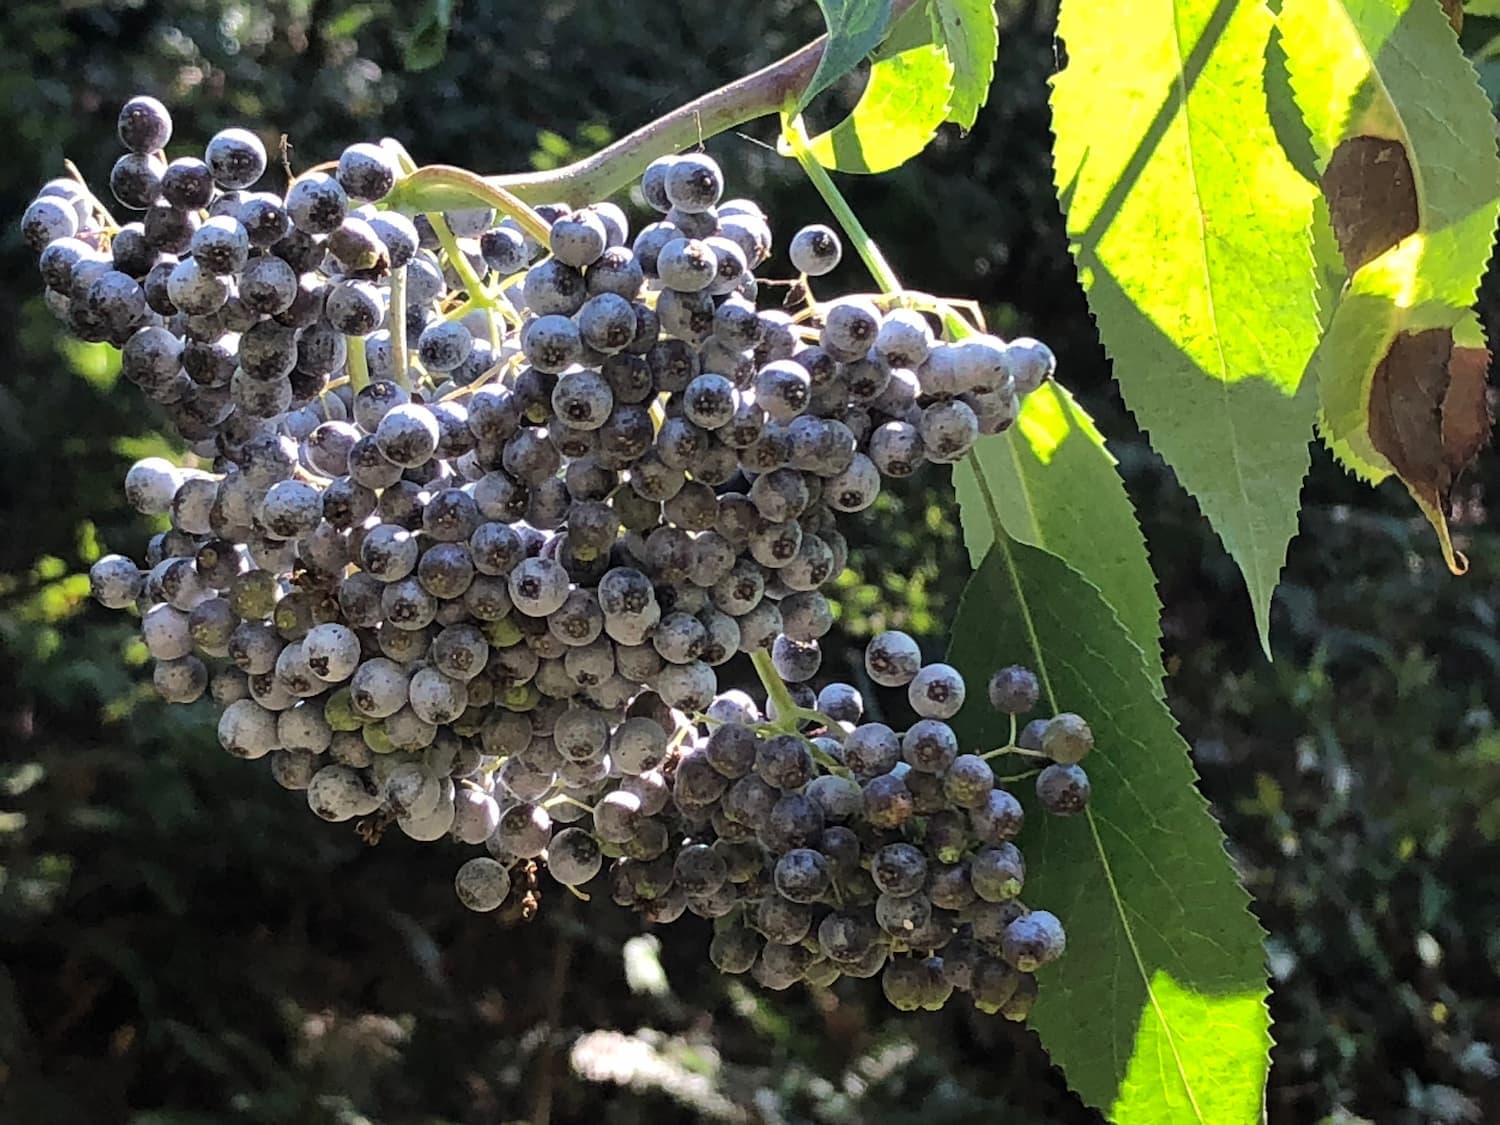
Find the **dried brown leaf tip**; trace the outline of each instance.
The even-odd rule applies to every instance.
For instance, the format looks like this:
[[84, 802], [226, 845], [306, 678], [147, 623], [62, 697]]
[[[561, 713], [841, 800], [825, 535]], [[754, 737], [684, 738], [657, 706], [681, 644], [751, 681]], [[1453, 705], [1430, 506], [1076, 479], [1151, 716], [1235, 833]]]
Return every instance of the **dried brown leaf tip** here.
[[1390, 462], [1439, 535], [1445, 559], [1455, 575], [1467, 571], [1467, 559], [1452, 546], [1446, 515], [1454, 481], [1489, 441], [1493, 421], [1487, 399], [1487, 376], [1490, 354], [1487, 348], [1456, 345], [1452, 329], [1434, 329], [1398, 335], [1374, 372], [1369, 403], [1369, 433], [1374, 446]]
[[1349, 275], [1418, 230], [1419, 212], [1413, 170], [1403, 145], [1393, 140], [1370, 136], [1359, 136], [1345, 139], [1333, 152], [1320, 184], [1328, 202], [1331, 220]]

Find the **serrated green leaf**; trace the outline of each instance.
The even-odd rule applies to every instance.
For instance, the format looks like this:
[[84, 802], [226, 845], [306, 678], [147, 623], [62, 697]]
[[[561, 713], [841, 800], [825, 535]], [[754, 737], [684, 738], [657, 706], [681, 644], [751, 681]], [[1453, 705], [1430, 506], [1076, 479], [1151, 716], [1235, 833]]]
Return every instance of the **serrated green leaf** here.
[[966, 130], [972, 127], [989, 95], [998, 48], [998, 8], [989, 0], [920, 0], [892, 24], [885, 39], [875, 53], [876, 58], [892, 56], [921, 45], [936, 44], [946, 55], [952, 70], [952, 95], [945, 120], [953, 122]]
[[953, 71], [943, 50], [929, 43], [873, 62], [864, 92], [849, 116], [831, 129], [811, 139], [808, 148], [822, 166], [842, 172], [872, 174], [896, 168], [923, 150], [947, 116]]
[[999, 39], [997, 6], [990, 0], [932, 0], [932, 17], [936, 39], [946, 50], [953, 67], [953, 97], [948, 119], [965, 129], [971, 128], [987, 98], [992, 81]]
[[[1342, 463], [1363, 479], [1376, 483], [1392, 473], [1393, 464], [1376, 449], [1368, 433], [1370, 390], [1374, 372], [1399, 332], [1464, 325], [1490, 254], [1500, 198], [1500, 161], [1495, 154], [1491, 111], [1472, 68], [1464, 59], [1446, 16], [1433, 0], [1286, 0], [1277, 23], [1294, 94], [1310, 131], [1325, 189], [1339, 193], [1334, 220], [1351, 229], [1353, 208], [1365, 207], [1352, 238], [1361, 244], [1352, 281], [1342, 257], [1319, 252], [1322, 286], [1336, 295], [1329, 327], [1309, 367], [1321, 390], [1320, 434]], [[1411, 214], [1408, 221], [1359, 197], [1388, 186], [1365, 176], [1327, 174], [1336, 154], [1359, 142], [1354, 138], [1374, 138], [1393, 143], [1381, 160], [1390, 168], [1392, 151], [1404, 158]], [[1328, 219], [1315, 233], [1325, 247], [1334, 236]], [[1433, 523], [1446, 544], [1440, 513]], [[1380, 238], [1382, 219], [1390, 229]]]
[[1070, 61], [1052, 83], [1056, 178], [1079, 271], [1126, 402], [1224, 541], [1245, 576], [1263, 645], [1267, 643], [1270, 602], [1297, 519], [1300, 486], [1308, 465], [1316, 396], [1301, 393], [1302, 375], [1319, 337], [1308, 226], [1315, 190], [1294, 168], [1278, 141], [1268, 114], [1264, 68], [1272, 18], [1258, 0], [1177, 0], [1172, 4], [1136, 0], [1103, 6], [1064, 0], [1058, 25]]
[[813, 76], [797, 103], [798, 114], [819, 94], [852, 70], [879, 44], [888, 26], [892, 0], [818, 0], [828, 31], [828, 41]]
[[429, 69], [441, 62], [446, 53], [447, 39], [452, 17], [452, 0], [429, 0], [419, 19], [405, 38], [403, 49], [403, 65], [407, 71], [418, 72]]
[[953, 479], [960, 510], [965, 543], [972, 565], [978, 570], [997, 539], [1008, 537], [1058, 556], [1096, 586], [1154, 670], [1152, 678], [1160, 691], [1160, 603], [1143, 536], [1115, 463], [1092, 419], [1061, 385], [1050, 381], [1028, 396], [1017, 422], [1007, 433], [982, 437], [968, 457], [954, 467]]
[[[1270, 1043], [1262, 937], [1224, 849], [1224, 838], [1194, 785], [1194, 770], [1172, 716], [1154, 692], [1145, 661], [1125, 629], [1092, 585], [1051, 554], [1001, 538], [971, 579], [958, 609], [949, 658], [972, 683], [983, 683], [993, 668], [1019, 662], [1035, 669], [1043, 683], [1046, 708], [1084, 714], [1094, 730], [1097, 747], [1084, 764], [1092, 781], [1092, 801], [1085, 815], [1065, 819], [1046, 816], [1036, 805], [1029, 783], [1017, 785], [1029, 818], [1019, 842], [1027, 858], [1026, 903], [1058, 913], [1068, 931], [1067, 955], [1039, 973], [1040, 996], [1030, 1022], [1074, 1089], [1119, 1125], [1195, 1122], [1211, 1125], [1250, 1125], [1261, 1120]], [[1009, 724], [975, 691], [954, 722], [966, 750], [1005, 744]]]
[[932, 20], [929, 10], [930, 0], [918, 0], [899, 18], [890, 23], [884, 38], [872, 54], [873, 58], [890, 57], [912, 48], [935, 43]]

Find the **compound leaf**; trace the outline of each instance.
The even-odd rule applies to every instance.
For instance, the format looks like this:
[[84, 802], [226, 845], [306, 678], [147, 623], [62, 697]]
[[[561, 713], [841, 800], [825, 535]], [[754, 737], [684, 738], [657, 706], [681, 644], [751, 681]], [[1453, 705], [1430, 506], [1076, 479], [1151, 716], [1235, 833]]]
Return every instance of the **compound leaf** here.
[[997, 6], [990, 0], [932, 0], [932, 18], [936, 39], [946, 50], [953, 69], [953, 96], [948, 118], [964, 129], [972, 128], [980, 109], [986, 102], [992, 81], [999, 40]]
[[[997, 667], [1017, 662], [1035, 669], [1043, 684], [1046, 713], [1072, 709], [1088, 718], [1097, 746], [1084, 763], [1093, 784], [1092, 802], [1084, 814], [1067, 819], [1047, 816], [1036, 805], [1029, 782], [1016, 786], [1028, 812], [1020, 843], [1028, 860], [1026, 903], [1058, 914], [1068, 931], [1067, 955], [1039, 973], [1040, 996], [1030, 1022], [1074, 1089], [1119, 1125], [1162, 1125], [1180, 1122], [1250, 1125], [1261, 1120], [1270, 1041], [1262, 936], [1224, 848], [1223, 836], [1195, 787], [1194, 769], [1171, 714], [1153, 691], [1153, 676], [1139, 649], [1096, 588], [1052, 554], [1000, 537], [969, 582], [957, 612], [949, 659], [977, 686]], [[989, 708], [985, 691], [975, 690], [955, 721], [964, 749], [981, 750], [1006, 743], [1009, 722]]]

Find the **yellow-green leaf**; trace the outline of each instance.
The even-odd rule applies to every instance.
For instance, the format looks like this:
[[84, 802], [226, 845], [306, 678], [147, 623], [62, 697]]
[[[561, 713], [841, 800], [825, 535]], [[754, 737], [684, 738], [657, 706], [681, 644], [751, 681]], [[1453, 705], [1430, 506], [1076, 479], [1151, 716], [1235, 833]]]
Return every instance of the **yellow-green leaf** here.
[[1223, 540], [1245, 576], [1257, 624], [1265, 644], [1271, 598], [1297, 521], [1300, 485], [1307, 468], [1317, 398], [1303, 387], [1303, 373], [1319, 337], [1309, 228], [1315, 190], [1295, 169], [1276, 137], [1268, 112], [1265, 72], [1272, 17], [1259, 0], [1132, 0], [1106, 5], [1064, 0], [1058, 24], [1069, 64], [1053, 81], [1056, 181], [1081, 279], [1126, 402]]
[[849, 173], [879, 173], [895, 168], [923, 150], [948, 115], [953, 70], [944, 51], [931, 44], [912, 48], [873, 62], [864, 92], [849, 116], [831, 129], [812, 138], [808, 146], [820, 164], [831, 169]]

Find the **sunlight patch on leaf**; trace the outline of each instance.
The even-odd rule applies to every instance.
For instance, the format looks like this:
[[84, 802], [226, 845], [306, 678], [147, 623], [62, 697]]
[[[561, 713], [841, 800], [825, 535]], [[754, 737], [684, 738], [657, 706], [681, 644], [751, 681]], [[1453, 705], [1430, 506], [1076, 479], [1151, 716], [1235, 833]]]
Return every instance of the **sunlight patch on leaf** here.
[[1297, 521], [1300, 485], [1306, 473], [1317, 398], [1302, 392], [1303, 373], [1319, 337], [1309, 225], [1316, 191], [1294, 168], [1272, 126], [1267, 106], [1265, 59], [1273, 21], [1264, 4], [1250, 0], [1179, 0], [1172, 4], [1136, 0], [1105, 6], [1063, 0], [1059, 24], [1069, 63], [1052, 81], [1056, 181], [1078, 270], [1125, 401], [1242, 569], [1265, 646], [1269, 606]]
[[879, 174], [899, 166], [923, 150], [947, 116], [953, 71], [944, 52], [938, 47], [927, 44], [873, 62], [865, 90], [850, 115], [833, 128], [812, 138], [807, 146], [821, 165], [845, 173]]

